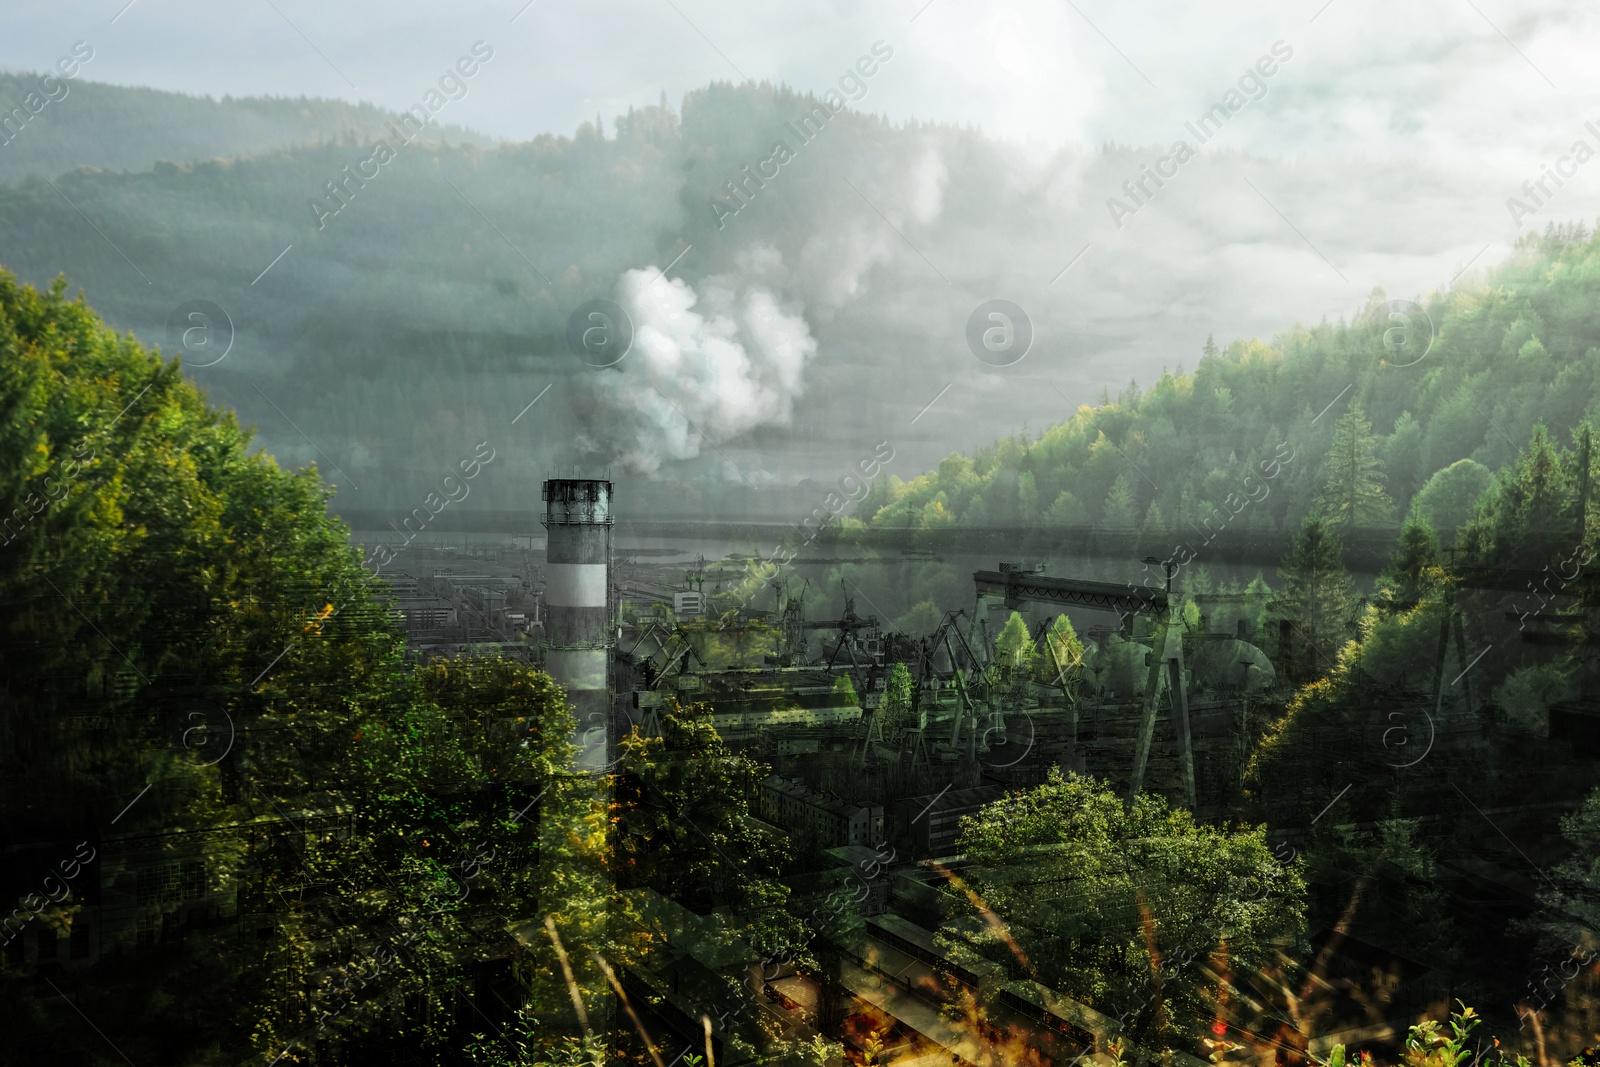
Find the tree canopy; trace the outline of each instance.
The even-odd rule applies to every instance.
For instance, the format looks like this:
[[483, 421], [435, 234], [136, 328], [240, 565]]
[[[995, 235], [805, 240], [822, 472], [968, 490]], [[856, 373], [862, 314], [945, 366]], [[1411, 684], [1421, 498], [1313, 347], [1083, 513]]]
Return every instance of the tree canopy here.
[[[957, 913], [984, 920], [966, 944], [992, 961], [1091, 1004], [1123, 1002], [1148, 985], [1162, 958], [1187, 951], [1192, 958], [1214, 958], [1241, 972], [1270, 963], [1274, 950], [1294, 948], [1303, 932], [1306, 887], [1298, 864], [1282, 865], [1267, 846], [1263, 829], [1232, 830], [1202, 825], [1153, 794], [1141, 794], [1129, 808], [1099, 781], [1052, 769], [1044, 786], [1009, 795], [964, 820], [958, 847], [972, 865], [964, 876], [973, 894], [952, 894]], [[1135, 1032], [1154, 1034], [1209, 1015], [1204, 983], [1192, 969], [1168, 980], [1163, 987], [1167, 1010], [1154, 1005], [1136, 1017]]]

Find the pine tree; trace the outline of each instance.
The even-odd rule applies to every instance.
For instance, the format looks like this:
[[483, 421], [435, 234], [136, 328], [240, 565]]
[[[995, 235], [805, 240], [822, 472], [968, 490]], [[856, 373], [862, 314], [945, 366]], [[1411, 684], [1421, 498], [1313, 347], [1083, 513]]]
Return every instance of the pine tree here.
[[1104, 526], [1113, 529], [1133, 529], [1137, 525], [1134, 500], [1130, 485], [1126, 474], [1119, 474], [1107, 494], [1102, 517]]
[[891, 670], [887, 683], [880, 712], [883, 717], [884, 739], [891, 744], [895, 743], [903, 731], [915, 725], [911, 719], [914, 693], [913, 682], [909, 671], [904, 663], [896, 663]]
[[1152, 501], [1147, 509], [1140, 536], [1141, 546], [1151, 552], [1157, 552], [1165, 548], [1169, 549], [1172, 547], [1168, 539], [1168, 524], [1158, 502]]
[[1037, 520], [1039, 513], [1039, 499], [1034, 473], [1024, 470], [1017, 477], [1017, 504], [1019, 518], [1026, 524], [1030, 525]]
[[1082, 523], [1085, 518], [1083, 510], [1076, 497], [1069, 491], [1063, 490], [1043, 516], [1044, 524], [1048, 526], [1064, 526]]
[[1011, 685], [1018, 676], [1030, 673], [1038, 655], [1026, 622], [1018, 612], [1013, 611], [1001, 632], [995, 639], [995, 654], [991, 665], [992, 679], [997, 686], [1005, 688]]
[[1353, 406], [1337, 423], [1333, 444], [1326, 459], [1327, 480], [1316, 502], [1327, 515], [1334, 528], [1342, 532], [1383, 523], [1392, 515], [1392, 505], [1383, 487], [1385, 476], [1371, 427], [1357, 406]]
[[1528, 566], [1552, 549], [1551, 538], [1563, 539], [1571, 536], [1580, 472], [1573, 456], [1552, 442], [1544, 425], [1535, 424], [1527, 447], [1512, 465], [1499, 471], [1491, 488], [1480, 498], [1479, 507], [1464, 529], [1459, 542], [1465, 547], [1469, 559], [1503, 566], [1515, 562]]
[[1398, 544], [1378, 582], [1380, 595], [1391, 602], [1395, 608], [1403, 608], [1423, 599], [1444, 577], [1441, 562], [1439, 541], [1433, 529], [1414, 506], [1405, 521]]
[[1295, 539], [1289, 556], [1279, 568], [1284, 587], [1280, 603], [1287, 618], [1292, 622], [1299, 636], [1310, 648], [1317, 664], [1330, 664], [1349, 633], [1352, 607], [1351, 579], [1342, 562], [1342, 544], [1327, 519], [1315, 512], [1307, 517]]
[[1082, 670], [1081, 664], [1084, 646], [1067, 615], [1061, 613], [1052, 623], [1041, 646], [1035, 673], [1036, 680], [1048, 684], [1060, 684], [1064, 682], [1074, 689]]
[[1245, 588], [1244, 595], [1244, 614], [1250, 638], [1258, 643], [1261, 641], [1261, 634], [1267, 625], [1268, 613], [1273, 596], [1272, 589], [1259, 572]]

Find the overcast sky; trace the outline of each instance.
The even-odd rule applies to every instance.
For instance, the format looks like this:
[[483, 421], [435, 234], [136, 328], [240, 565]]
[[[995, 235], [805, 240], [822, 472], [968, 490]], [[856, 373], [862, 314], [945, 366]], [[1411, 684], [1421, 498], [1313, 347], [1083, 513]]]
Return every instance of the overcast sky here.
[[671, 100], [712, 80], [767, 80], [821, 92], [880, 38], [896, 50], [896, 59], [859, 106], [892, 116], [970, 123], [1007, 138], [1083, 144], [1168, 142], [1278, 39], [1294, 50], [1249, 122], [1228, 129], [1229, 146], [1264, 153], [1405, 155], [1534, 175], [1597, 118], [1594, 54], [1600, 17], [1591, 5], [1495, 0], [1216, 2], [1201, 6], [1110, 3], [1105, 0], [892, 0], [774, 5], [712, 0], [470, 0], [332, 4], [315, 0], [134, 0], [59, 0], [47, 5], [9, 2], [0, 43], [0, 65], [43, 70], [80, 38], [95, 46], [92, 79], [200, 93], [334, 96], [404, 108], [478, 38], [496, 48], [497, 60], [451, 117], [496, 136], [520, 140], [545, 132], [569, 133], [585, 118], [655, 101], [663, 89]]

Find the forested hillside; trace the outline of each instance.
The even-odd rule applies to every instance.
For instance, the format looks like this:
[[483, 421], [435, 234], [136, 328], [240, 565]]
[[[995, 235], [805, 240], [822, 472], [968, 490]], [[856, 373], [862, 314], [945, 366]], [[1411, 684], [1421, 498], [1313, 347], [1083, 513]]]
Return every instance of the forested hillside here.
[[[1060, 554], [1093, 543], [1132, 566], [1143, 551], [1174, 560], [1183, 628], [1190, 642], [1240, 631], [1270, 653], [1290, 698], [1257, 708], [1242, 782], [1250, 815], [1293, 831], [1313, 884], [1310, 929], [1331, 929], [1420, 963], [1427, 996], [1478, 995], [1492, 986], [1495, 967], [1461, 949], [1491, 936], [1546, 954], [1577, 942], [1593, 908], [1595, 873], [1585, 848], [1591, 814], [1556, 816], [1595, 786], [1588, 708], [1599, 684], [1592, 638], [1600, 532], [1594, 499], [1600, 332], [1595, 299], [1600, 243], [1583, 230], [1534, 238], [1484, 280], [1426, 301], [1436, 333], [1428, 353], [1383, 344], [1390, 322], [1380, 293], [1354, 323], [1326, 323], [1206, 352], [1194, 372], [1170, 374], [1041, 433], [1008, 438], [972, 457], [956, 454], [916, 480], [880, 479], [845, 534], [873, 544], [875, 532], [910, 528], [923, 545], [961, 544], [961, 530], [1000, 527], [1020, 545]], [[940, 561], [917, 564], [911, 582], [874, 582], [870, 568], [837, 568], [911, 630], [938, 622], [935, 604], [970, 588], [968, 575]], [[1246, 590], [1236, 555], [1252, 536], [1274, 554]], [[1352, 544], [1379, 558], [1352, 575]], [[1340, 825], [1315, 825], [1336, 803]], [[1160, 568], [1146, 568], [1147, 583], [1160, 589]], [[1132, 640], [1150, 642], [1149, 630], [1132, 625]]]
[[[1514, 257], [1486, 275], [1422, 301], [1427, 316], [1391, 316], [1384, 293], [1376, 291], [1355, 321], [1296, 325], [1268, 341], [1236, 340], [1220, 350], [1208, 340], [1194, 371], [1169, 373], [1144, 389], [1132, 383], [1122, 394], [1037, 434], [1008, 437], [970, 457], [953, 454], [934, 470], [908, 481], [883, 479], [855, 514], [880, 527], [1084, 525], [1152, 531], [1152, 547], [1170, 548], [1165, 539], [1205, 540], [1205, 520], [1222, 508], [1233, 531], [1293, 532], [1323, 491], [1331, 467], [1347, 461], [1330, 455], [1342, 417], [1354, 409], [1364, 417], [1355, 464], [1375, 473], [1383, 494], [1342, 519], [1362, 529], [1395, 528], [1414, 501], [1424, 505], [1442, 537], [1449, 541], [1489, 476], [1522, 452], [1528, 426], [1542, 423], [1559, 442], [1600, 406], [1600, 243], [1581, 227], [1527, 239]], [[1230, 493], [1253, 501], [1242, 509], [1228, 503]]]
[[[210, 98], [147, 88], [124, 87], [92, 82], [92, 59], [73, 80], [56, 80], [41, 89], [39, 74], [0, 72], [0, 112], [22, 106], [32, 93], [38, 109], [24, 125], [14, 121], [0, 155], [0, 184], [16, 184], [30, 178], [51, 178], [82, 167], [121, 171], [146, 171], [160, 161], [183, 163], [254, 155], [321, 142], [363, 144], [383, 135], [395, 113], [366, 103], [310, 98]], [[453, 124], [428, 127], [426, 140], [487, 144], [491, 139]]]
[[[496, 658], [406, 668], [403, 636], [342, 525], [324, 514], [327, 492], [313, 470], [290, 474], [256, 452], [231, 415], [209, 406], [173, 363], [157, 359], [57, 288], [40, 294], [0, 271], [0, 598], [7, 606], [0, 648], [4, 889], [13, 901], [0, 980], [8, 1062], [39, 1062], [56, 1052], [91, 1063], [77, 1009], [92, 1014], [137, 1062], [300, 1061], [305, 1049], [372, 1040], [373, 1019], [409, 998], [427, 1009], [385, 1023], [378, 1043], [416, 1049], [469, 1038], [440, 1021], [482, 941], [503, 943], [506, 910], [552, 908], [574, 937], [604, 948], [590, 913], [604, 908], [597, 839], [603, 813], [565, 778], [574, 721], [561, 689], [543, 672]], [[20, 966], [29, 928], [70, 946], [76, 961], [93, 939], [104, 951], [74, 976], [74, 1004], [42, 1002]], [[114, 947], [149, 949], [154, 929], [132, 911], [157, 902], [166, 910], [161, 967], [119, 956]], [[58, 864], [102, 865], [65, 894], [49, 887]], [[182, 891], [128, 873], [130, 861], [185, 874]], [[540, 814], [555, 836], [540, 851]], [[561, 829], [593, 820], [588, 838]], [[580, 980], [600, 980], [584, 958]]]
[[[1061, 272], [1085, 229], [1103, 226], [1103, 197], [1150, 153], [1122, 146], [1030, 153], [963, 128], [886, 119], [778, 86], [717, 84], [616, 117], [612, 127], [489, 147], [449, 142], [393, 146], [393, 159], [373, 165], [375, 133], [362, 126], [276, 151], [215, 139], [204, 152], [156, 152], [176, 162], [119, 172], [73, 172], [0, 189], [0, 261], [39, 286], [62, 272], [115, 324], [185, 360], [209, 394], [261, 428], [261, 440], [288, 464], [338, 462], [339, 506], [406, 509], [448, 465], [552, 383], [551, 397], [516, 427], [557, 460], [630, 478], [646, 454], [662, 469], [628, 484], [620, 499], [657, 515], [793, 519], [816, 501], [816, 486], [789, 497], [781, 491], [807, 476], [826, 487], [883, 439], [878, 426], [907, 425], [946, 380], [967, 383], [893, 442], [908, 474], [951, 446], [1062, 419], [1110, 361], [1131, 350], [1146, 371], [1183, 363], [1216, 319], [1232, 337], [1246, 320], [1270, 329], [1293, 315], [1234, 307], [1203, 261], [1170, 258], [1161, 244], [1124, 246], [1104, 267]], [[641, 348], [602, 374], [567, 351], [566, 320], [580, 304], [610, 298], [693, 358], [653, 367]], [[1314, 196], [1320, 172], [1218, 151], [1186, 168], [1186, 199], [1173, 199], [1149, 224], [1217, 228], [1196, 206], [1235, 196], [1246, 168], [1255, 182]], [[1040, 339], [1035, 352], [1008, 373], [975, 362], [961, 338], [971, 308], [999, 292], [1023, 301]], [[169, 325], [175, 309], [202, 298], [224, 309], [236, 337], [228, 358], [210, 366], [210, 352], [185, 352]], [[470, 506], [509, 508], [535, 494], [543, 466], [511, 463]], [[1294, 233], [1246, 214], [1248, 239], [1270, 249]], [[1432, 255], [1451, 258], [1465, 222], [1443, 219]], [[1114, 475], [1074, 491], [1097, 518]], [[86, 82], [34, 121], [73, 116]], [[703, 358], [724, 336], [740, 358], [724, 364]], [[1368, 168], [1338, 179], [1382, 184], [1390, 172]], [[990, 517], [1003, 518], [1008, 502], [985, 496]], [[1320, 410], [1345, 382], [1326, 396], [1295, 398]], [[1041, 483], [1043, 515], [1060, 495]], [[760, 307], [777, 328], [765, 329], [747, 308]], [[225, 111], [245, 102], [182, 104]], [[291, 104], [249, 103], [274, 116]], [[1120, 445], [1122, 415], [1106, 429]], [[778, 140], [792, 155], [771, 163]]]

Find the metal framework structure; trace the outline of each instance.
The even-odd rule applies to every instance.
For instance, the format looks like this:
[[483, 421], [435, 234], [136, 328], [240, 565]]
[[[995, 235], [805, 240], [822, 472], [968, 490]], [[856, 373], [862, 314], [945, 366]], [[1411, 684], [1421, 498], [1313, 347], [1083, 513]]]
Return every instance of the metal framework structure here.
[[1145, 563], [1164, 566], [1166, 591], [1140, 590], [1132, 586], [1052, 577], [1020, 570], [974, 572], [976, 597], [1001, 596], [1013, 610], [1026, 601], [1080, 606], [1115, 612], [1124, 618], [1134, 614], [1151, 614], [1157, 618], [1134, 764], [1127, 801], [1130, 805], [1142, 789], [1154, 732], [1157, 709], [1163, 688], [1170, 694], [1177, 745], [1187, 804], [1191, 811], [1198, 805], [1181, 625], [1172, 616], [1171, 581], [1176, 568], [1174, 561], [1149, 558]]
[[1137, 589], [1128, 585], [1052, 577], [1021, 571], [978, 571], [973, 574], [977, 596], [1002, 596], [1009, 607], [1016, 608], [1025, 600], [1087, 607], [1113, 612], [1123, 616], [1140, 613], [1161, 614], [1166, 611], [1168, 598], [1164, 592]]

